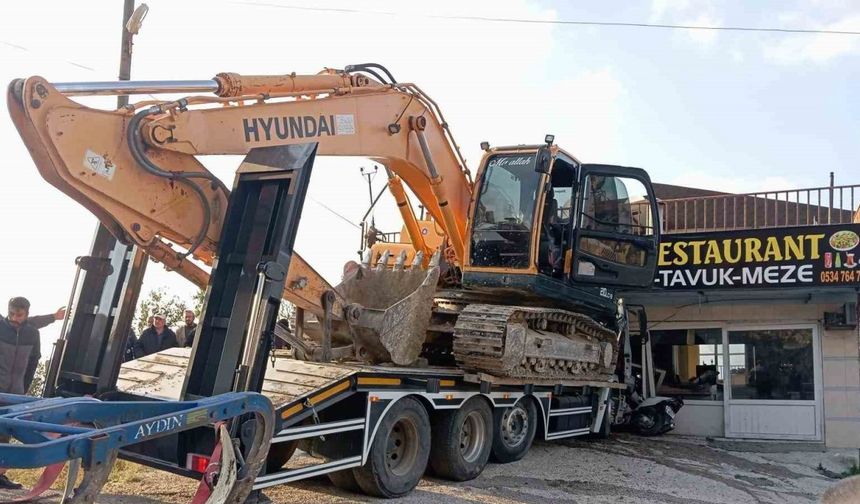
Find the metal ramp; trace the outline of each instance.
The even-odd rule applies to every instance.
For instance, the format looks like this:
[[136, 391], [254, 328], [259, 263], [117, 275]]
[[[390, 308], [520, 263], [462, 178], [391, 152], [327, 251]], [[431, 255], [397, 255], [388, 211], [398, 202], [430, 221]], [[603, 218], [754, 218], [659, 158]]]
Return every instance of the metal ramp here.
[[[261, 393], [271, 401], [279, 418], [275, 425], [285, 418], [293, 419], [305, 409], [315, 414], [314, 406], [319, 405], [352, 388], [354, 375], [363, 369], [361, 365], [315, 363], [296, 360], [286, 356], [285, 352], [268, 362]], [[191, 348], [173, 348], [122, 364], [116, 388], [121, 392], [164, 400], [179, 400], [191, 352]], [[285, 470], [257, 477], [254, 484], [256, 490], [338, 470], [359, 466], [363, 464], [362, 451], [343, 459], [321, 462], [311, 457], [305, 457], [310, 463], [302, 467]], [[273, 445], [352, 431], [365, 431], [368, 419], [360, 417], [347, 420], [293, 426], [276, 431], [271, 441]]]
[[[295, 360], [286, 356], [286, 351], [277, 355], [273, 364], [269, 359], [261, 393], [272, 401], [276, 409], [351, 376], [362, 369], [359, 365], [315, 363]], [[182, 388], [191, 354], [191, 348], [171, 348], [142, 358], [124, 363], [121, 367], [117, 384], [117, 391], [131, 394], [167, 400], [180, 400]]]

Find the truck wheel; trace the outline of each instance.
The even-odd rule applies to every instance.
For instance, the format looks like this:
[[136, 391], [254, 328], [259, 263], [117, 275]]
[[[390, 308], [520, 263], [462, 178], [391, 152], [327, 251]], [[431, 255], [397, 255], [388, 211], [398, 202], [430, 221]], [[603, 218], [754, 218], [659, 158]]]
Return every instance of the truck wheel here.
[[644, 407], [634, 412], [631, 421], [638, 434], [645, 436], [655, 436], [660, 434], [664, 431], [665, 421], [665, 415], [653, 407]]
[[445, 410], [438, 412], [434, 418], [432, 436], [434, 440], [430, 455], [430, 466], [435, 474], [443, 478], [455, 481], [464, 481], [473, 479], [479, 475], [487, 464], [492, 446], [492, 427], [493, 415], [489, 405], [482, 397], [473, 397], [456, 410]]
[[354, 474], [353, 469], [347, 469], [345, 470], [337, 471], [332, 473], [328, 473], [327, 475], [332, 484], [339, 488], [350, 492], [357, 493], [361, 491], [361, 489]]
[[266, 463], [266, 473], [269, 474], [279, 472], [292, 456], [296, 450], [298, 444], [298, 440], [292, 440], [294, 441], [289, 441], [271, 444], [269, 450]]
[[534, 439], [538, 422], [537, 415], [537, 410], [533, 400], [528, 397], [523, 397], [513, 406], [509, 408], [498, 408], [494, 409], [493, 429], [492, 458], [495, 462], [507, 463], [519, 460], [527, 453]]
[[390, 498], [399, 497], [407, 494], [417, 485], [426, 469], [428, 457], [430, 453], [431, 431], [429, 417], [425, 408], [417, 399], [407, 397], [397, 401], [384, 416], [379, 425], [371, 447], [368, 459], [364, 466], [354, 469], [353, 473], [358, 484], [365, 493], [373, 496]]

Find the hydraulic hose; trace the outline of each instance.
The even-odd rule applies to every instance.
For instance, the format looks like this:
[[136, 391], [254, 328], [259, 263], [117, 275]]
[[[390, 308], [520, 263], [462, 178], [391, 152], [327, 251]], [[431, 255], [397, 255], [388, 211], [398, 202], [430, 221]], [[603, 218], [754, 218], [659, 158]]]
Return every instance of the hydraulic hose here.
[[431, 151], [423, 131], [415, 128], [414, 132], [416, 135], [429, 172], [431, 188], [437, 200], [445, 225], [446, 233], [461, 266], [465, 264], [465, 247], [456, 218], [448, 202], [448, 196], [444, 188], [441, 184], [442, 181], [432, 157]]
[[396, 80], [388, 69], [381, 65], [376, 63], [364, 63], [360, 64], [347, 65], [344, 70], [348, 72], [356, 70], [371, 72], [370, 71], [375, 68], [383, 72], [390, 80], [389, 84], [395, 84], [398, 82]]
[[197, 178], [202, 178], [210, 180], [216, 185], [224, 188], [223, 183], [212, 174], [204, 172], [171, 172], [161, 168], [148, 159], [144, 152], [145, 146], [141, 132], [141, 121], [148, 116], [164, 112], [159, 106], [153, 106], [136, 113], [129, 122], [127, 130], [127, 139], [132, 156], [143, 169], [156, 176], [172, 180], [176, 180], [190, 188], [198, 197], [203, 207], [203, 223], [201, 229], [186, 252], [177, 254], [182, 258], [192, 254], [205, 239], [209, 229], [212, 211], [209, 202], [203, 189], [190, 179]]
[[367, 68], [369, 69], [362, 69], [357, 71], [362, 72], [370, 75], [376, 79], [380, 82], [384, 84], [389, 84], [381, 75], [374, 70]]

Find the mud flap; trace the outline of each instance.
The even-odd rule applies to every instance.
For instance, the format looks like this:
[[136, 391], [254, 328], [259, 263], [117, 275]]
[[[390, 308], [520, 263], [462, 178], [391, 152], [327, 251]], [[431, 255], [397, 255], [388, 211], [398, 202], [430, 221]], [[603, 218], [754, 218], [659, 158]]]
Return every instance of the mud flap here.
[[226, 501], [237, 480], [237, 460], [232, 441], [226, 426], [222, 423], [217, 426], [219, 439], [214, 449], [204, 475], [192, 500], [192, 504], [209, 504], [222, 503]]

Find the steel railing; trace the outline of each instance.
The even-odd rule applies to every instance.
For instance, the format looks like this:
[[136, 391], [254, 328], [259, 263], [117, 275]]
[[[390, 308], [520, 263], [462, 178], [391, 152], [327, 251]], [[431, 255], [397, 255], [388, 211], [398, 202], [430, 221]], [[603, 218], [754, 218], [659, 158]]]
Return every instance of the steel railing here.
[[662, 231], [668, 233], [732, 230], [860, 222], [860, 185], [844, 185], [739, 194], [724, 194], [663, 200], [659, 202]]

